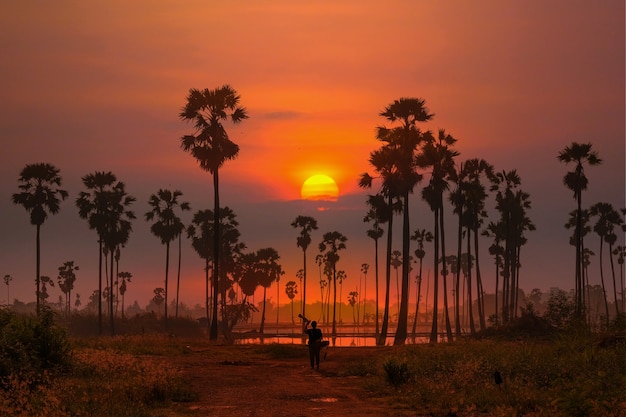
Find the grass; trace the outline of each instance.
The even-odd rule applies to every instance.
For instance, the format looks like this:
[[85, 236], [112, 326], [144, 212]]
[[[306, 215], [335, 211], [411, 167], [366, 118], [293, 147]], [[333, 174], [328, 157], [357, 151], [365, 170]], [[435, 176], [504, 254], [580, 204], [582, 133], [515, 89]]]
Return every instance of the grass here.
[[[413, 345], [399, 348], [383, 360], [383, 372], [379, 373], [378, 379], [367, 383], [373, 394], [378, 393], [396, 407], [414, 409], [433, 416], [463, 415], [517, 416], [626, 416], [626, 350], [623, 344], [602, 347], [592, 339], [565, 336], [553, 341], [528, 341], [508, 342], [488, 340], [460, 342], [442, 345]], [[501, 375], [503, 383], [496, 383], [495, 371]]]
[[[626, 349], [623, 333], [600, 335], [581, 332], [564, 332], [541, 338], [487, 338], [480, 340], [461, 340], [454, 343], [433, 345], [409, 345], [368, 350], [369, 355], [361, 355], [359, 348], [345, 348], [334, 377], [354, 377], [354, 383], [369, 391], [372, 401], [385, 403], [389, 408], [417, 415], [440, 416], [558, 416], [576, 417], [607, 416], [626, 417]], [[205, 338], [179, 338], [166, 333], [147, 333], [142, 335], [70, 338], [68, 342], [71, 347], [69, 360], [61, 358], [62, 367], [47, 365], [38, 370], [23, 371], [5, 366], [5, 375], [0, 380], [0, 414], [22, 417], [39, 416], [148, 417], [173, 415], [176, 403], [197, 401], [198, 396], [183, 380], [178, 370], [167, 365], [168, 359], [206, 350], [217, 361], [244, 363], [258, 359], [307, 358], [303, 346], [274, 344], [224, 346], [208, 344]], [[18, 329], [4, 335], [5, 340], [17, 341], [34, 334], [30, 329], [41, 325], [31, 319], [20, 324], [14, 316], [5, 316], [4, 329]], [[63, 352], [66, 347], [61, 332], [51, 332]], [[54, 358], [50, 351], [39, 349], [36, 355]], [[16, 348], [0, 350], [3, 355], [15, 355]], [[35, 338], [33, 343], [44, 343], [40, 338]], [[502, 380], [495, 378], [496, 371]]]

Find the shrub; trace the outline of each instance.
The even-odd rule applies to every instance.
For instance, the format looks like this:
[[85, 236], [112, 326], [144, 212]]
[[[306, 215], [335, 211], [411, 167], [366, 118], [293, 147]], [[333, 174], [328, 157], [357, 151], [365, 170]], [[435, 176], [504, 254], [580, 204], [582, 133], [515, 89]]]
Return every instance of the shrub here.
[[39, 373], [48, 370], [54, 371], [67, 369], [70, 364], [71, 348], [64, 330], [56, 326], [52, 311], [44, 308], [39, 316], [19, 316], [10, 311], [0, 309], [0, 379], [16, 373], [25, 374]]
[[397, 387], [404, 384], [408, 382], [410, 378], [410, 374], [407, 362], [399, 362], [394, 359], [389, 359], [383, 364], [383, 368], [385, 371], [387, 380], [392, 386]]

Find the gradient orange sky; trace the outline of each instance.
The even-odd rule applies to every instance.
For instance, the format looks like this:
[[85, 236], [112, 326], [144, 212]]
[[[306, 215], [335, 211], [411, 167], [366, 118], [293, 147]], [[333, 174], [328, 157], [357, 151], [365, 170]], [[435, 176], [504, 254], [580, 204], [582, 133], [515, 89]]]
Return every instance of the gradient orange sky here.
[[[58, 216], [51, 217], [42, 228], [42, 273], [54, 276], [61, 263], [73, 259], [81, 268], [76, 286], [85, 300], [97, 284], [97, 237], [78, 216], [73, 202], [81, 188], [80, 177], [96, 170], [112, 170], [138, 200], [134, 208], [138, 217], [121, 268], [136, 275], [127, 295], [144, 305], [154, 288], [162, 285], [165, 250], [143, 219], [149, 195], [161, 188], [180, 189], [195, 211], [212, 205], [211, 180], [179, 146], [180, 137], [193, 129], [177, 118], [189, 88], [212, 88], [228, 83], [238, 91], [251, 118], [226, 129], [241, 149], [239, 159], [226, 164], [221, 174], [222, 205], [233, 207], [241, 224], [242, 238], [250, 250], [272, 245], [279, 251], [286, 271], [283, 283], [295, 277], [301, 258], [290, 223], [298, 214], [313, 214], [321, 225], [313, 247], [326, 231], [339, 230], [349, 238], [342, 267], [348, 274], [348, 284], [357, 282], [361, 263], [373, 263], [373, 245], [363, 223], [365, 192], [357, 188], [357, 177], [369, 170], [368, 154], [378, 146], [374, 129], [385, 122], [377, 114], [399, 97], [422, 97], [435, 117], [424, 129], [444, 128], [459, 140], [460, 161], [482, 156], [500, 170], [517, 169], [534, 205], [530, 215], [537, 226], [523, 252], [522, 288], [571, 287], [574, 254], [563, 226], [574, 203], [561, 181], [567, 168], [556, 160], [558, 152], [573, 141], [592, 142], [605, 164], [589, 170], [590, 188], [584, 197], [587, 205], [600, 201], [611, 202], [616, 208], [625, 206], [624, 2], [620, 0], [490, 1], [269, 1], [72, 1], [40, 2], [28, 0], [0, 3], [0, 92], [0, 135], [3, 146], [0, 155], [0, 276], [12, 274], [11, 298], [34, 299], [34, 231], [24, 210], [11, 204], [19, 172], [26, 163], [49, 162], [60, 168], [69, 197]], [[337, 181], [341, 197], [323, 212], [299, 199], [303, 180], [314, 174], [327, 174]], [[190, 304], [203, 301], [194, 291], [201, 285], [202, 263], [189, 247], [184, 250], [183, 300]], [[432, 215], [419, 201], [416, 194], [411, 228], [430, 228]], [[487, 269], [492, 262], [486, 255], [482, 261]], [[7, 297], [1, 286], [0, 303]]]

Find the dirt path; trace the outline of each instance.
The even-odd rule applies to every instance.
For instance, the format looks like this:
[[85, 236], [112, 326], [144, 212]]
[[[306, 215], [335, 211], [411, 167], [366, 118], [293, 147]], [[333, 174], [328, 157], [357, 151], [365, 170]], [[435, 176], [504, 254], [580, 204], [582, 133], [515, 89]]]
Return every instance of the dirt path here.
[[402, 416], [411, 415], [392, 411], [380, 400], [373, 398], [364, 388], [364, 377], [340, 376], [342, 367], [355, 355], [373, 355], [376, 350], [364, 348], [331, 348], [319, 371], [310, 370], [306, 348], [302, 345], [302, 356], [276, 359], [254, 353], [254, 347], [247, 346], [227, 347], [210, 347], [204, 350], [193, 349], [190, 354], [174, 358], [171, 363], [181, 370], [183, 377], [200, 396], [198, 401], [176, 406], [196, 411], [199, 416], [287, 416], [316, 417], [351, 416]]

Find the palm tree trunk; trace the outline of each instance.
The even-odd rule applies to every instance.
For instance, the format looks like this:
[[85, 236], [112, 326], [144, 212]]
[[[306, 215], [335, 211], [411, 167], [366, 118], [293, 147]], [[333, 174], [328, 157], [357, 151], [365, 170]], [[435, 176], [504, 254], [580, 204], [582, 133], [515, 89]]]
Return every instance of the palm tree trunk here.
[[[302, 301], [302, 316], [306, 317], [306, 295], [307, 281], [306, 254], [306, 250], [303, 250], [303, 276]], [[302, 321], [303, 325], [303, 334], [304, 332], [304, 321]]]
[[394, 345], [401, 345], [405, 343], [407, 335], [408, 319], [409, 281], [409, 271], [410, 265], [409, 261], [410, 241], [409, 212], [409, 198], [408, 191], [406, 191], [404, 196], [403, 213], [403, 235], [402, 240], [403, 244], [402, 275], [402, 288], [398, 320]]
[[457, 259], [455, 285], [455, 329], [457, 337], [460, 337], [462, 333], [460, 319], [460, 282], [461, 268], [462, 246], [462, 207], [459, 207], [458, 223], [457, 238]]
[[376, 302], [375, 311], [375, 334], [378, 339], [379, 333], [379, 271], [378, 248], [378, 239], [374, 239], [375, 243], [375, 281], [376, 293], [375, 298]]
[[479, 314], [480, 329], [482, 331], [486, 329], [485, 313], [484, 308], [484, 294], [479, 264], [479, 245], [478, 230], [477, 221], [475, 222], [476, 226], [474, 230], [474, 248], [475, 252], [476, 274], [477, 295]]
[[36, 312], [38, 316], [40, 313], [40, 226], [38, 223], [36, 226]]
[[113, 247], [110, 252], [111, 257], [110, 260], [110, 269], [111, 277], [109, 287], [109, 304], [110, 326], [110, 331], [111, 337], [115, 335], [114, 321], [113, 298], [114, 300], [113, 281], [113, 276], [112, 278], [114, 262]]
[[437, 343], [438, 337], [438, 286], [439, 252], [439, 210], [435, 207], [434, 212], [435, 225], [434, 228], [434, 274], [433, 297], [433, 304], [432, 323], [430, 339], [430, 343]]
[[[382, 325], [378, 340], [378, 346], [384, 346], [386, 342], [389, 317], [389, 304], [390, 288], [391, 266], [392, 238], [393, 214], [391, 214], [388, 222], [387, 245], [387, 252], [385, 270], [386, 287], [385, 292], [385, 301]], [[392, 200], [389, 196], [388, 203], [391, 210], [392, 204]]]
[[166, 243], [166, 253], [165, 276], [165, 292], [164, 297], [165, 295], [164, 305], [165, 303], [164, 312], [164, 317], [165, 327], [168, 328], [168, 297], [169, 291], [168, 287], [169, 281], [169, 259], [170, 245], [169, 240]]
[[333, 265], [333, 304], [332, 335], [334, 337], [336, 337], [337, 333], [336, 332], [336, 300], [337, 296], [336, 269], [335, 265]]
[[103, 262], [102, 260], [103, 248], [102, 239], [100, 236], [99, 241], [99, 278], [98, 301], [98, 335], [102, 335], [103, 330], [102, 313], [102, 266]]
[[616, 313], [616, 317], [618, 317], [620, 313], [619, 311], [618, 294], [616, 287], [616, 277], [614, 263], [612, 254], [613, 250], [613, 245], [611, 242], [609, 245], [609, 255], [612, 274], [613, 284], [614, 296], [614, 300]]
[[413, 341], [415, 341], [416, 335], [416, 330], [418, 318], [419, 310], [419, 304], [421, 296], [422, 275], [423, 267], [422, 269], [423, 264], [423, 260], [424, 259], [420, 258], [419, 275], [419, 280], [417, 284], [416, 303], [415, 315], [412, 330], [412, 335]]
[[601, 281], [603, 293], [605, 307], [606, 319], [606, 323], [608, 327], [609, 319], [609, 312], [607, 296], [605, 287], [605, 283], [603, 273], [603, 240], [601, 236], [600, 239], [600, 252], [599, 256], [600, 270]]
[[467, 230], [467, 243], [466, 247], [467, 251], [467, 285], [468, 299], [467, 299], [469, 311], [469, 318], [470, 332], [473, 336], [476, 332], [474, 317], [473, 312], [472, 287], [472, 266], [471, 243], [471, 233], [472, 229], [468, 225]]
[[213, 174], [214, 196], [214, 217], [213, 266], [213, 308], [209, 340], [217, 340], [218, 332], [218, 294], [219, 268], [220, 246], [220, 222], [219, 189], [219, 184], [218, 171], [216, 168]]
[[448, 295], [447, 284], [447, 271], [445, 249], [445, 236], [444, 221], [443, 200], [440, 195], [440, 207], [441, 215], [440, 213], [441, 233], [442, 258], [443, 273], [444, 295], [444, 317], [448, 341], [452, 342], [453, 337], [449, 315]]
[[179, 296], [180, 285], [181, 267], [182, 245], [182, 232], [179, 236], [178, 260], [177, 277], [176, 301], [175, 313], [175, 317], [178, 318]]

